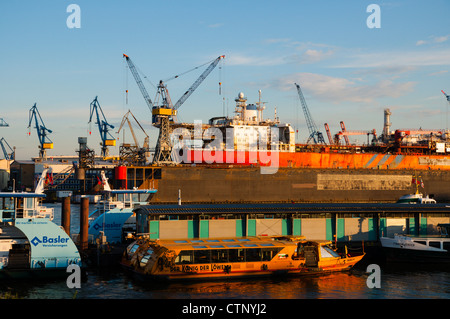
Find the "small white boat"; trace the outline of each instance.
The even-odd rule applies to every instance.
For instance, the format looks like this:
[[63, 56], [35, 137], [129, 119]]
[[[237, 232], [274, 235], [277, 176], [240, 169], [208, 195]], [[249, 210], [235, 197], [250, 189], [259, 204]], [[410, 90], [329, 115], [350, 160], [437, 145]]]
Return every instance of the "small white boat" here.
[[397, 203], [402, 204], [436, 204], [436, 200], [432, 198], [431, 199], [428, 195], [424, 197], [422, 193], [416, 193], [414, 194], [410, 194], [402, 196], [398, 199]]
[[419, 178], [415, 176], [414, 176], [412, 180], [412, 184], [416, 186], [416, 190], [414, 194], [409, 194], [402, 196], [398, 199], [397, 203], [402, 204], [436, 204], [436, 200], [432, 198], [429, 197], [429, 195], [425, 196], [420, 192], [419, 191], [419, 187], [420, 185], [423, 189], [424, 188], [424, 184], [422, 180], [419, 183]]
[[49, 170], [44, 170], [34, 193], [13, 192], [5, 193], [0, 193], [0, 235], [0, 278], [11, 278], [49, 276], [57, 274], [67, 276], [66, 270], [69, 265], [74, 264], [81, 266], [81, 258], [76, 246], [68, 234], [58, 225], [53, 222], [53, 209], [40, 205], [40, 200], [47, 196], [43, 193], [45, 176]]

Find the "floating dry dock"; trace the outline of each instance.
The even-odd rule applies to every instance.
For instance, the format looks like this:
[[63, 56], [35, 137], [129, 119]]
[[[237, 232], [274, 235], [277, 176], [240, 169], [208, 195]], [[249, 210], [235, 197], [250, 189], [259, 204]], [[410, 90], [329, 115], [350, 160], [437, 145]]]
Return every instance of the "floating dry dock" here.
[[175, 239], [232, 237], [255, 236], [283, 236], [288, 235], [305, 237], [312, 240], [330, 240], [339, 242], [372, 241], [378, 242], [381, 236], [390, 236], [396, 233], [419, 234], [431, 234], [438, 229], [436, 224], [450, 222], [450, 205], [443, 204], [423, 205], [352, 203], [290, 204], [276, 203], [274, 204], [205, 204], [171, 205], [151, 205], [141, 206], [135, 209], [138, 234], [147, 234], [150, 239]]

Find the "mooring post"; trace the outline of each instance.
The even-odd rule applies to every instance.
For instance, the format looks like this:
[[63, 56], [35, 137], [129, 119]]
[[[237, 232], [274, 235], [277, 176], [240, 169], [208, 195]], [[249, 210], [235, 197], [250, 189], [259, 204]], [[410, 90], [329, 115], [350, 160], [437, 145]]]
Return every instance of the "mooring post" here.
[[86, 250], [88, 247], [88, 229], [89, 207], [89, 198], [87, 197], [82, 197], [80, 203], [80, 250]]
[[69, 195], [68, 197], [63, 198], [62, 206], [61, 225], [67, 234], [70, 236], [71, 213], [70, 199]]

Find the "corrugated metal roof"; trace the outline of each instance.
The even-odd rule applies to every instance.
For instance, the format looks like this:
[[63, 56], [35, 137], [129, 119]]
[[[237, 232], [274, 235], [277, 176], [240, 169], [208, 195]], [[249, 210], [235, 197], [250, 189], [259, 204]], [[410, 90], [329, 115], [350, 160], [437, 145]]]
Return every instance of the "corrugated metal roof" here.
[[393, 213], [420, 212], [427, 213], [431, 212], [440, 213], [450, 213], [450, 206], [445, 204], [421, 205], [397, 204], [359, 203], [312, 203], [314, 204], [306, 203], [293, 204], [283, 203], [276, 203], [272, 204], [205, 204], [167, 205], [145, 205], [135, 209], [136, 212], [140, 210], [149, 214], [213, 214], [236, 213], [252, 214], [271, 213], [363, 213], [389, 212]]

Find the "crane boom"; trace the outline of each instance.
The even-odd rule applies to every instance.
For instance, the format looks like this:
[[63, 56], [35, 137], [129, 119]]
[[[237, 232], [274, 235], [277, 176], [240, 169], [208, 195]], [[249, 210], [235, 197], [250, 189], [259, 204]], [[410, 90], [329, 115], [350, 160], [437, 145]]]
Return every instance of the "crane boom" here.
[[208, 67], [193, 84], [180, 98], [175, 104], [173, 108], [176, 110], [183, 104], [186, 100], [198, 87], [203, 81], [212, 71], [217, 65], [220, 61], [222, 59], [226, 56], [222, 55], [215, 59]]
[[131, 72], [143, 96], [146, 103], [150, 110], [151, 112], [153, 105], [153, 103], [138, 73], [134, 64], [129, 57], [125, 54], [123, 54], [127, 62]]
[[299, 84], [295, 83], [302, 106], [310, 135], [307, 141], [308, 144], [310, 140], [313, 140], [315, 144], [321, 143], [326, 144], [322, 134], [317, 128], [314, 122], [310, 113], [301, 89]]

